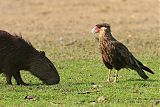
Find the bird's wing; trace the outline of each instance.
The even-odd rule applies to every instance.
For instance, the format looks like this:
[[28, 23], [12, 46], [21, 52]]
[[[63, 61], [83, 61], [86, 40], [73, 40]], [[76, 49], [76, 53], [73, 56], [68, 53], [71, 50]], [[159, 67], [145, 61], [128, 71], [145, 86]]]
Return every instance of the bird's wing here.
[[119, 42], [114, 42], [115, 49], [114, 53], [115, 51], [114, 55], [115, 54], [118, 56], [119, 60], [122, 60], [124, 64], [125, 63], [129, 68], [134, 65], [139, 66], [136, 64], [138, 64], [135, 58], [132, 54], [128, 49], [126, 46]]
[[128, 57], [132, 56], [131, 55], [131, 54], [127, 48], [126, 46], [121, 43], [117, 41], [113, 41], [112, 43], [114, 48], [112, 48], [111, 54], [112, 52], [111, 56], [112, 54], [112, 59], [116, 61], [114, 62], [124, 63], [125, 65], [128, 60]]
[[121, 63], [124, 63], [126, 68], [129, 68], [134, 70], [138, 72], [137, 73], [144, 79], [147, 79], [148, 77], [142, 69], [136, 58], [133, 56], [131, 52], [130, 53], [126, 46], [119, 42], [115, 42], [114, 44], [115, 48], [115, 52], [118, 56], [119, 60], [121, 60]]

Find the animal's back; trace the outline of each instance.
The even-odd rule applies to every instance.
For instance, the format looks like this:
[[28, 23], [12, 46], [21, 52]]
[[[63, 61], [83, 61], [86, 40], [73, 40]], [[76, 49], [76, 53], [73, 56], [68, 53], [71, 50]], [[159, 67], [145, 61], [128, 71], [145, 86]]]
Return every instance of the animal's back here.
[[23, 60], [25, 58], [27, 58], [27, 53], [31, 53], [30, 52], [35, 50], [32, 46], [23, 39], [21, 37], [14, 35], [12, 35], [5, 31], [0, 30], [0, 71], [3, 67], [3, 69], [9, 67], [7, 66], [12, 66], [16, 63], [18, 62], [16, 61]]
[[0, 48], [5, 47], [3, 46], [7, 46], [7, 45], [12, 43], [12, 40], [13, 36], [7, 32], [5, 31], [0, 30]]
[[11, 34], [10, 34], [5, 31], [0, 30], [0, 61], [0, 65], [3, 65], [1, 63], [2, 63], [6, 55], [9, 54], [10, 50], [11, 52], [11, 48], [9, 48], [13, 46], [13, 44], [12, 40], [13, 42], [12, 38], [13, 38]]
[[127, 56], [128, 57], [131, 55], [129, 51], [126, 46], [121, 43], [122, 42], [116, 41], [112, 41], [112, 44], [114, 48], [113, 49], [111, 54], [112, 60], [113, 65], [115, 69], [120, 70], [121, 68], [125, 68], [127, 63], [126, 58], [127, 60]]

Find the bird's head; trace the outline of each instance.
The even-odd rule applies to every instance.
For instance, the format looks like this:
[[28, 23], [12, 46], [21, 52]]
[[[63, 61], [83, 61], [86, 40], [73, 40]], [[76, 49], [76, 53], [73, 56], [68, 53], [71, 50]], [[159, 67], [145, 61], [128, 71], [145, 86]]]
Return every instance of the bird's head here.
[[91, 31], [93, 34], [98, 33], [102, 31], [104, 32], [104, 30], [107, 34], [107, 32], [110, 33], [111, 32], [110, 27], [110, 25], [106, 23], [102, 23], [95, 25], [94, 28], [93, 27]]

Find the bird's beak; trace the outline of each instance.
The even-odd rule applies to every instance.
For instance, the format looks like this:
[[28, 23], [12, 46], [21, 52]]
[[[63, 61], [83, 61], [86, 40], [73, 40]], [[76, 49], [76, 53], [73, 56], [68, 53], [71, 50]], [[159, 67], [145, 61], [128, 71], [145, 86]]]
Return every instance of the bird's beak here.
[[94, 34], [99, 32], [100, 29], [96, 26], [93, 28], [92, 28], [91, 32]]

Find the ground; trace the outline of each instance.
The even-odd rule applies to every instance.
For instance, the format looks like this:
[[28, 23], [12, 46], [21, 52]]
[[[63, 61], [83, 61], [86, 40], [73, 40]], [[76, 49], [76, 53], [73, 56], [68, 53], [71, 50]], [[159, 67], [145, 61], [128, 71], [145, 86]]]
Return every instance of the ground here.
[[[27, 106], [41, 107], [48, 106], [63, 106], [67, 107], [76, 106], [133, 106], [140, 106], [144, 107], [158, 104], [160, 101], [160, 56], [160, 26], [159, 0], [22, 0], [0, 0], [0, 29], [5, 30], [11, 33], [21, 34], [25, 39], [30, 41], [33, 45], [33, 46], [39, 50], [44, 50], [47, 56], [55, 65], [61, 77], [61, 81], [60, 84], [53, 86], [44, 85], [40, 80], [33, 76], [29, 72], [23, 71], [21, 73], [24, 81], [33, 85], [31, 86], [16, 86], [15, 81], [13, 86], [6, 85], [5, 77], [0, 74], [0, 106]], [[105, 21], [111, 25], [112, 33], [116, 39], [125, 44], [136, 57], [146, 65], [156, 72], [154, 75], [146, 73], [150, 78], [145, 81], [141, 79], [135, 71], [125, 69], [121, 69], [118, 83], [106, 83], [108, 70], [101, 61], [100, 54], [98, 48], [98, 43], [94, 38], [90, 31], [94, 25]], [[27, 100], [23, 98], [28, 95], [34, 96], [36, 100]], [[101, 96], [103, 96], [100, 102], [98, 99]]]

